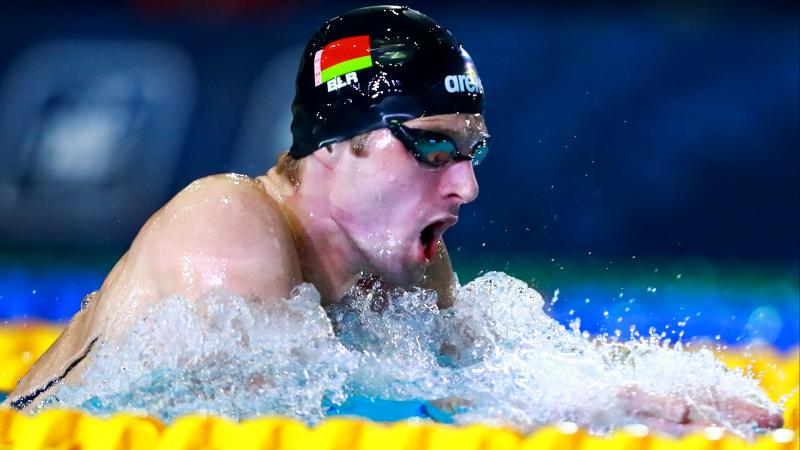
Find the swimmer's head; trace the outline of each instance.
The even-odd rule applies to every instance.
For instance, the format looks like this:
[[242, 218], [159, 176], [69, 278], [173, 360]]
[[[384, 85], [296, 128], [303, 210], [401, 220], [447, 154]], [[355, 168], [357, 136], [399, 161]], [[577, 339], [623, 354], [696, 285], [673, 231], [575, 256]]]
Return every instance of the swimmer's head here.
[[374, 6], [354, 10], [328, 21], [312, 36], [303, 53], [296, 81], [296, 94], [292, 106], [293, 119], [291, 127], [293, 142], [289, 155], [294, 159], [300, 159], [323, 147], [375, 130], [420, 117], [450, 114], [483, 114], [483, 87], [470, 57], [453, 35], [430, 18], [408, 7], [392, 6]]
[[[441, 238], [445, 231], [457, 222], [460, 205], [473, 201], [479, 193], [473, 166], [485, 153], [488, 134], [483, 117], [483, 89], [471, 58], [451, 34], [428, 17], [406, 7], [382, 6], [356, 9], [325, 23], [305, 47], [298, 73], [292, 123], [293, 144], [289, 152], [281, 157], [275, 170], [297, 188], [289, 203], [304, 223], [305, 234], [324, 237], [331, 249], [326, 255], [336, 259], [336, 269], [348, 273], [372, 273], [397, 286], [419, 285], [427, 267], [444, 248]], [[300, 183], [308, 176], [314, 183]]]

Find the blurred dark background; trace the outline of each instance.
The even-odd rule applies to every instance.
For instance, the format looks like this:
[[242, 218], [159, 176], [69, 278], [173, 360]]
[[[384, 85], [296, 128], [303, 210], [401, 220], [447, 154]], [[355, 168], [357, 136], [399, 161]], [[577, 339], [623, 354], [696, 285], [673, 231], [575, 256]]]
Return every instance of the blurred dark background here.
[[[508, 1], [443, 3], [407, 2], [449, 28], [473, 56], [487, 93], [487, 120], [492, 136], [490, 157], [477, 169], [482, 195], [463, 210], [462, 220], [447, 236], [455, 265], [467, 280], [489, 268], [522, 275], [545, 292], [582, 277], [618, 269], [617, 278], [650, 276], [668, 265], [670, 281], [693, 275], [701, 282], [725, 266], [726, 280], [772, 280], [788, 286], [779, 297], [797, 311], [799, 152], [800, 21], [797, 2], [575, 2], [522, 5]], [[22, 266], [40, 267], [69, 260], [86, 269], [92, 286], [126, 248], [147, 217], [191, 180], [213, 173], [232, 171], [261, 175], [290, 144], [289, 126], [294, 77], [303, 44], [324, 20], [366, 3], [256, 0], [223, 1], [136, 0], [101, 4], [37, 2], [24, 6], [0, 5], [0, 259], [5, 260], [4, 285], [35, 292], [36, 284]], [[51, 298], [70, 297], [53, 317], [69, 316], [84, 288], [73, 273], [60, 282], [61, 292], [42, 302], [43, 311], [55, 308]], [[73, 294], [63, 294], [64, 285], [76, 286]], [[23, 314], [11, 308], [5, 317]]]

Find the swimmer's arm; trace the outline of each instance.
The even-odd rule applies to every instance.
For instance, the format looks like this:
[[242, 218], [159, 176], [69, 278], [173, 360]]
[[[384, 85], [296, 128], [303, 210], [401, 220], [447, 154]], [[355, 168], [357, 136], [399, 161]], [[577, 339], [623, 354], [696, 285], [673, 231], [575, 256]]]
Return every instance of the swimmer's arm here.
[[783, 418], [781, 412], [755, 400], [720, 393], [713, 385], [701, 391], [692, 393], [689, 397], [678, 395], [653, 394], [637, 386], [629, 385], [622, 388], [617, 395], [621, 408], [629, 415], [636, 418], [644, 425], [678, 434], [688, 433], [699, 427], [719, 425], [714, 418], [720, 416], [735, 426], [748, 424], [767, 429], [775, 429], [783, 426]]
[[438, 245], [437, 254], [429, 264], [426, 270], [422, 285], [423, 288], [435, 290], [438, 295], [437, 306], [441, 309], [445, 309], [453, 306], [457, 285], [450, 258], [443, 240], [439, 240]]
[[[80, 374], [85, 367], [85, 363], [80, 364], [90, 352], [92, 343], [96, 340], [96, 336], [91, 335], [92, 329], [91, 325], [98, 302], [97, 298], [100, 292], [107, 291], [125, 263], [126, 258], [124, 254], [109, 273], [100, 290], [88, 294], [84, 299], [87, 303], [72, 317], [62, 333], [52, 345], [34, 362], [9, 395], [3, 405], [10, 406], [12, 401], [23, 396], [30, 395], [38, 389], [42, 389], [59, 376], [69, 373]], [[61, 384], [59, 383], [35, 401], [21, 411], [26, 411], [37, 405], [41, 399], [55, 392]], [[66, 377], [60, 376], [62, 380]]]
[[[778, 428], [782, 426], [783, 420], [780, 412], [771, 410], [768, 405], [759, 403], [758, 399], [752, 399], [720, 393], [713, 385], [691, 395], [691, 399], [678, 395], [653, 394], [636, 385], [625, 385], [617, 394], [620, 405], [626, 413], [639, 419], [642, 423], [663, 430], [671, 430], [677, 434], [687, 432], [692, 428], [715, 425], [707, 418], [722, 415], [734, 424], [753, 423], [762, 428]], [[603, 359], [610, 365], [628, 364], [633, 367], [630, 348], [621, 344], [612, 343], [603, 345]]]

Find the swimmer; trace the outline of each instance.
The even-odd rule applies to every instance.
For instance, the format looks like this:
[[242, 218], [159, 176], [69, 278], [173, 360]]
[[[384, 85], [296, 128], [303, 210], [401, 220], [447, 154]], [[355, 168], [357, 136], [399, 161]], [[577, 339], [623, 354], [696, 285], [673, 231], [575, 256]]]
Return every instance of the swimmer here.
[[[20, 381], [5, 403], [19, 410], [30, 410], [65, 384], [77, 384], [92, 358], [92, 346], [98, 341], [119, 340], [155, 303], [176, 294], [191, 301], [216, 288], [263, 302], [283, 301], [294, 286], [307, 281], [318, 289], [324, 306], [336, 302], [367, 275], [380, 277], [383, 285], [405, 287], [419, 286], [437, 291], [439, 309], [452, 306], [456, 282], [442, 235], [457, 222], [460, 206], [474, 200], [479, 193], [474, 167], [487, 155], [489, 135], [484, 117], [484, 90], [472, 59], [450, 33], [428, 17], [407, 7], [378, 6], [354, 10], [326, 22], [311, 38], [301, 57], [292, 109], [292, 146], [265, 175], [254, 179], [236, 174], [215, 175], [193, 182], [148, 219], [125, 254], [112, 269], [98, 291], [89, 296], [58, 339]], [[694, 419], [688, 406], [678, 400], [653, 398], [633, 388], [621, 394], [633, 413], [668, 423], [688, 424]], [[735, 403], [743, 418], [767, 426], [778, 426], [777, 419], [757, 406]]]

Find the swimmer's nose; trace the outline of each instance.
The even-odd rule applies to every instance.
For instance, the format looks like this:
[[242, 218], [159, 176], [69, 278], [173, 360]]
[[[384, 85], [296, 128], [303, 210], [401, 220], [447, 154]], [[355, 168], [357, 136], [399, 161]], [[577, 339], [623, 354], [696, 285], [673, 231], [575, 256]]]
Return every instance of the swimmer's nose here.
[[460, 161], [450, 164], [444, 168], [444, 172], [441, 181], [440, 188], [443, 194], [448, 198], [454, 200], [459, 204], [468, 203], [474, 200], [478, 195], [479, 189], [473, 166], [470, 161]]

